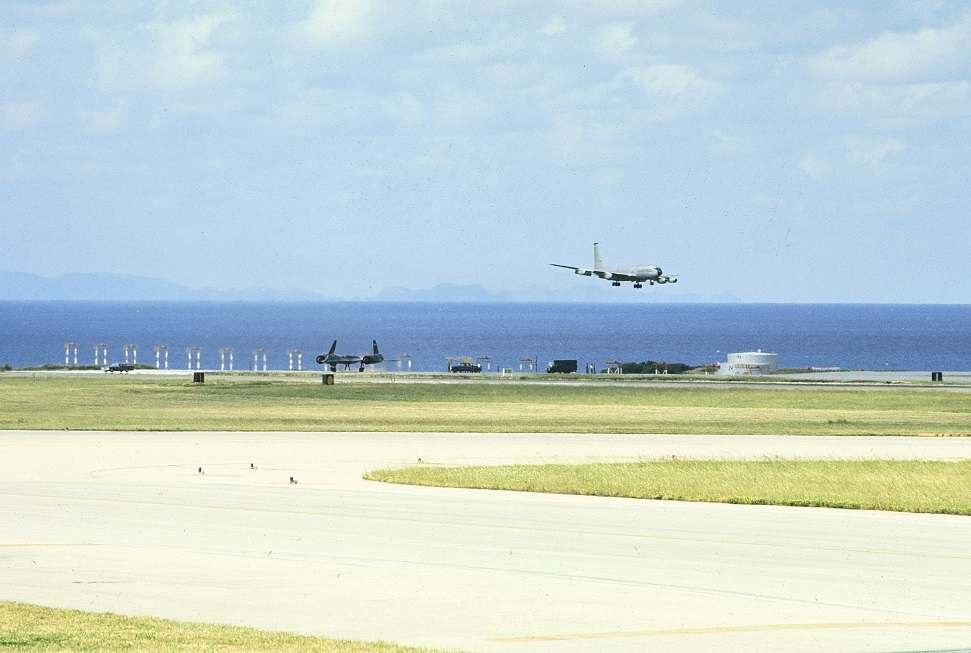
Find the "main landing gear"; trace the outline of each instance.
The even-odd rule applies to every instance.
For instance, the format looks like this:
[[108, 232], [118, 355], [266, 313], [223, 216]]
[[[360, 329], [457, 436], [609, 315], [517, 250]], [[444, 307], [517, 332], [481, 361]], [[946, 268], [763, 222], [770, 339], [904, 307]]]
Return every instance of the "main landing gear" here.
[[618, 281], [614, 281], [611, 285], [616, 287], [620, 287], [621, 285], [622, 284]]
[[639, 283], [634, 283], [633, 286], [636, 289], [642, 288], [643, 286], [643, 284]]

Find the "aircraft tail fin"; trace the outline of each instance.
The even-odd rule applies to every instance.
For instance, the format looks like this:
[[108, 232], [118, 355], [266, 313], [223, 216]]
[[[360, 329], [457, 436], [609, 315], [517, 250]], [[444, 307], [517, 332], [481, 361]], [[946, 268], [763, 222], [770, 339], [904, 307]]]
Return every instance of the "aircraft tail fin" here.
[[328, 352], [328, 355], [332, 355], [336, 352], [337, 340], [334, 340]]
[[594, 248], [594, 270], [604, 270], [602, 252], [599, 242], [595, 242], [593, 246]]
[[374, 355], [378, 355], [380, 354], [378, 346], [376, 340], [372, 340], [372, 344], [373, 352]]

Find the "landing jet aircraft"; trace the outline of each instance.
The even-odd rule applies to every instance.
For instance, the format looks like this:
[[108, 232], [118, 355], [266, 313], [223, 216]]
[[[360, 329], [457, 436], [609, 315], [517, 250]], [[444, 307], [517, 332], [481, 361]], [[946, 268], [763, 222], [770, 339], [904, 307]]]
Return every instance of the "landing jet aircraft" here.
[[363, 372], [366, 365], [371, 365], [383, 362], [385, 357], [379, 352], [376, 340], [372, 340], [372, 354], [362, 355], [336, 354], [337, 339], [332, 344], [327, 354], [318, 355], [315, 360], [318, 365], [329, 366], [332, 372], [336, 372], [338, 365], [344, 365], [344, 370], [349, 370], [351, 365], [359, 364], [359, 372]]
[[550, 264], [551, 266], [572, 269], [576, 275], [594, 276], [611, 281], [612, 286], [619, 287], [622, 282], [633, 282], [633, 288], [642, 288], [645, 281], [652, 285], [656, 284], [676, 283], [679, 279], [675, 276], [665, 275], [660, 267], [656, 265], [650, 265], [608, 269], [604, 266], [600, 244], [594, 242], [594, 264], [593, 269], [588, 269], [572, 266], [557, 264]]

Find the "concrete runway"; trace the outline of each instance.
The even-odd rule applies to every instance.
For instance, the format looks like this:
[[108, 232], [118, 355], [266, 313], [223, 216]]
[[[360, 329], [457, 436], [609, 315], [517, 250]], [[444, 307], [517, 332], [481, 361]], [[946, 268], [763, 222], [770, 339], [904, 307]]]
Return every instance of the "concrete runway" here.
[[356, 639], [375, 639], [471, 651], [753, 651], [924, 651], [971, 647], [971, 517], [670, 502], [392, 486], [362, 481], [359, 475], [375, 467], [416, 463], [479, 463], [616, 460], [656, 457], [971, 458], [971, 439], [731, 436], [631, 436], [308, 433], [137, 433], [1, 432], [0, 437], [0, 598], [83, 609], [247, 625]]

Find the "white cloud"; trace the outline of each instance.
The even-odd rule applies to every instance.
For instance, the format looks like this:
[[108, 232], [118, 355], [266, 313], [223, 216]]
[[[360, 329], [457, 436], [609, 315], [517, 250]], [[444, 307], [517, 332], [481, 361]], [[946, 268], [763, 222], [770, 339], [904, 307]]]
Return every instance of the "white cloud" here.
[[534, 88], [538, 84], [557, 80], [558, 72], [537, 62], [501, 62], [483, 66], [480, 70], [483, 78], [501, 86], [523, 90]]
[[210, 49], [210, 43], [214, 32], [230, 18], [224, 14], [211, 14], [196, 17], [188, 20], [157, 25], [153, 30], [158, 40], [159, 50], [155, 63], [154, 73], [155, 81], [164, 86], [194, 86], [206, 84], [216, 81], [224, 76], [225, 72], [223, 55]]
[[453, 144], [448, 141], [437, 141], [431, 145], [428, 149], [412, 157], [412, 162], [419, 166], [432, 168], [445, 166], [452, 160], [454, 155], [452, 150]]
[[818, 107], [825, 112], [844, 115], [863, 120], [876, 127], [885, 128], [902, 128], [925, 124], [949, 118], [971, 116], [971, 84], [967, 81], [907, 84], [868, 84], [856, 82], [834, 82], [822, 85], [815, 99]]
[[15, 29], [4, 33], [0, 33], [0, 57], [20, 58], [31, 52], [37, 40], [37, 36], [33, 31], [25, 29]]
[[71, 18], [77, 15], [84, 13], [86, 9], [90, 12], [90, 7], [86, 8], [81, 0], [60, 0], [52, 2], [33, 2], [26, 6], [32, 15], [43, 18], [50, 19], [60, 19]]
[[848, 160], [856, 166], [876, 172], [880, 172], [891, 162], [893, 155], [906, 150], [906, 143], [901, 138], [871, 137], [854, 136], [846, 138], [845, 143]]
[[599, 0], [595, 2], [585, 2], [577, 3], [579, 9], [593, 11], [613, 15], [618, 14], [636, 16], [654, 14], [672, 9], [683, 3], [683, 0]]
[[423, 104], [415, 95], [405, 92], [388, 99], [385, 103], [385, 109], [404, 126], [414, 126], [420, 124], [424, 117], [425, 109]]
[[333, 91], [317, 88], [306, 88], [294, 96], [283, 101], [276, 106], [275, 115], [285, 124], [298, 127], [318, 126], [323, 123], [325, 118], [332, 116], [341, 104], [340, 99]]
[[921, 81], [936, 81], [952, 79], [971, 65], [971, 17], [966, 17], [953, 26], [937, 29], [922, 29], [916, 32], [898, 33], [887, 33], [861, 43], [837, 46], [809, 58], [807, 62], [808, 70], [817, 77], [833, 80], [882, 82]]
[[520, 53], [526, 44], [519, 36], [507, 36], [499, 39], [479, 42], [457, 42], [432, 48], [420, 54], [422, 59], [440, 64], [469, 63], [475, 63], [512, 57]]
[[11, 131], [28, 129], [37, 125], [42, 117], [43, 111], [39, 104], [32, 102], [8, 102], [4, 103], [0, 103], [0, 128]]
[[31, 167], [28, 161], [29, 157], [24, 147], [19, 149], [10, 149], [0, 154], [0, 180], [10, 182], [16, 181], [27, 178], [30, 175]]
[[552, 36], [563, 33], [569, 29], [569, 26], [562, 16], [552, 16], [537, 32], [546, 36]]
[[[658, 64], [642, 67], [633, 67], [622, 70], [606, 82], [585, 86], [576, 86], [564, 92], [546, 92], [538, 101], [560, 123], [555, 131], [563, 135], [563, 142], [569, 142], [568, 134], [576, 134], [582, 128], [586, 141], [591, 137], [602, 143], [606, 134], [616, 134], [614, 130], [602, 129], [608, 123], [623, 132], [625, 137], [611, 140], [609, 149], [614, 153], [629, 148], [646, 126], [653, 123], [683, 119], [691, 113], [702, 110], [722, 93], [722, 86], [706, 78], [690, 67], [676, 64]], [[604, 147], [597, 147], [598, 152], [606, 151]]]
[[704, 78], [687, 66], [674, 64], [659, 64], [640, 68], [631, 68], [626, 70], [620, 75], [621, 79], [630, 79], [654, 95], [675, 99], [684, 99], [691, 98], [700, 99], [713, 93], [717, 88], [716, 84]]
[[130, 43], [108, 46], [102, 51], [99, 66], [99, 77], [103, 86], [113, 89], [127, 89], [143, 87], [156, 87], [166, 89], [192, 88], [214, 83], [226, 77], [225, 56], [212, 47], [213, 35], [234, 16], [229, 14], [206, 14], [182, 20], [149, 24], [146, 28], [148, 46], [141, 43]]
[[123, 129], [127, 122], [127, 111], [120, 106], [97, 111], [92, 111], [84, 116], [90, 129], [96, 133], [105, 134], [112, 134], [117, 133]]
[[345, 134], [360, 128], [365, 125], [371, 125], [373, 120], [385, 120], [388, 113], [382, 113], [382, 109], [387, 110], [387, 103], [383, 104], [380, 97], [360, 90], [341, 88], [304, 87], [293, 91], [272, 107], [271, 117], [283, 125], [302, 129], [309, 128], [326, 127], [332, 133], [340, 132]]
[[710, 151], [714, 154], [736, 160], [740, 157], [749, 157], [755, 155], [758, 150], [754, 142], [750, 139], [738, 134], [715, 130], [709, 134]]
[[804, 175], [817, 181], [825, 181], [831, 178], [834, 172], [834, 167], [831, 161], [827, 158], [815, 153], [810, 152], [803, 155], [797, 165], [798, 171]]
[[322, 49], [340, 48], [360, 45], [370, 40], [374, 34], [374, 20], [375, 9], [370, 0], [317, 0], [308, 16], [293, 26], [291, 31], [295, 44], [310, 49]]
[[564, 113], [556, 116], [546, 135], [546, 139], [555, 160], [568, 165], [578, 165], [596, 168], [613, 167], [624, 164], [631, 157], [631, 141], [627, 126], [601, 120], [578, 113]]
[[434, 109], [437, 117], [444, 122], [454, 125], [466, 124], [478, 121], [486, 117], [492, 110], [491, 106], [480, 97], [473, 94], [452, 94], [437, 99], [434, 104]]
[[828, 181], [835, 178], [858, 181], [867, 178], [878, 178], [893, 172], [903, 170], [902, 166], [894, 161], [895, 155], [907, 149], [906, 142], [900, 138], [873, 136], [850, 135], [839, 141], [823, 144], [802, 156], [797, 165], [798, 172], [817, 181]]
[[616, 23], [600, 29], [594, 39], [593, 48], [601, 54], [610, 57], [619, 57], [630, 51], [636, 44], [638, 39], [633, 33], [634, 27], [633, 23]]

